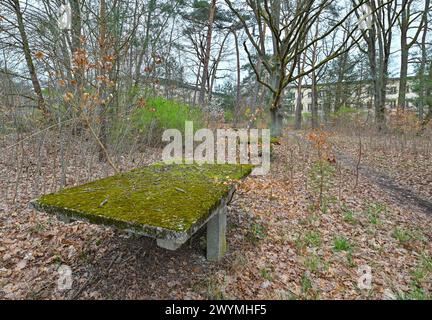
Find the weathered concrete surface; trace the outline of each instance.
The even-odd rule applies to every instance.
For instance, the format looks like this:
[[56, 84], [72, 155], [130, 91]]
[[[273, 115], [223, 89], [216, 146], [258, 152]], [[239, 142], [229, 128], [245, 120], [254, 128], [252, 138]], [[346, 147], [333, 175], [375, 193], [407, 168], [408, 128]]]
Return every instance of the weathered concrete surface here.
[[58, 219], [66, 223], [77, 221], [84, 221], [90, 223], [111, 226], [129, 233], [155, 238], [160, 247], [170, 250], [175, 250], [185, 243], [199, 230], [208, 224], [207, 237], [208, 259], [214, 261], [221, 259], [226, 250], [226, 219], [227, 205], [231, 200], [235, 191], [234, 182], [245, 178], [252, 172], [252, 166], [223, 165], [219, 166], [199, 165], [182, 166], [154, 165], [89, 183], [84, 185], [63, 190], [57, 193], [44, 196], [31, 202], [30, 207], [38, 211], [56, 215]]

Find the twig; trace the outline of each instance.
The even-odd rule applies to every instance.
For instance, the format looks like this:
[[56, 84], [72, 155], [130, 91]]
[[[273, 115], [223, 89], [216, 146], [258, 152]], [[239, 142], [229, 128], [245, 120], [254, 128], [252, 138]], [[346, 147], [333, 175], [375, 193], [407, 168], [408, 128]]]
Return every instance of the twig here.
[[356, 177], [354, 189], [357, 189], [359, 180], [359, 172], [362, 156], [362, 142], [361, 135], [359, 135], [359, 151], [358, 160], [356, 166]]
[[120, 172], [113, 162], [107, 150], [104, 145], [101, 141], [92, 127], [87, 117], [82, 117], [84, 118], [88, 128], [99, 145], [102, 149], [105, 154], [107, 160], [110, 165], [118, 175]]

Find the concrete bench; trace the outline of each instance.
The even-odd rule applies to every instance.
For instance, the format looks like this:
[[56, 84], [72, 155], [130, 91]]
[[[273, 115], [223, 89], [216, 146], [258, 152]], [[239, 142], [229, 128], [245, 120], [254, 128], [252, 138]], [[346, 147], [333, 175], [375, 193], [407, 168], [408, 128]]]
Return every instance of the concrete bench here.
[[226, 250], [226, 225], [227, 205], [231, 200], [235, 190], [235, 182], [244, 178], [251, 173], [252, 167], [243, 165], [171, 165], [157, 164], [117, 175], [76, 187], [66, 189], [57, 193], [44, 196], [30, 203], [31, 207], [38, 211], [54, 214], [62, 221], [69, 222], [76, 220], [111, 226], [119, 229], [157, 239], [158, 246], [171, 250], [176, 250], [203, 226], [207, 225], [207, 260], [216, 261], [223, 257]]

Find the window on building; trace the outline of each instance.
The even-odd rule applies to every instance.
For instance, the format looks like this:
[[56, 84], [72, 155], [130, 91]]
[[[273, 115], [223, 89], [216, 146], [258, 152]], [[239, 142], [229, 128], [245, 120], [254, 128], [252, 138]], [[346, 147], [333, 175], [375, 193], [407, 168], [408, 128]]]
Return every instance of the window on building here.
[[397, 104], [396, 100], [390, 100], [389, 99], [388, 104], [391, 109], [395, 109]]
[[308, 104], [308, 111], [312, 111], [312, 104]]
[[393, 86], [391, 87], [389, 87], [388, 90], [388, 94], [395, 95], [393, 94], [397, 94], [397, 87]]

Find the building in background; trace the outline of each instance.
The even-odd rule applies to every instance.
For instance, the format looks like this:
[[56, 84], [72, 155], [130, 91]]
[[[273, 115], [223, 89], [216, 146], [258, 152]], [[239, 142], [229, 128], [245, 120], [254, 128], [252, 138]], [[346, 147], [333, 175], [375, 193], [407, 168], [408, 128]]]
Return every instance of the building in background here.
[[[371, 81], [357, 81], [338, 84], [334, 83], [330, 84], [318, 84], [318, 109], [320, 114], [323, 114], [324, 110], [333, 111], [336, 109], [336, 100], [340, 101], [339, 107], [346, 107], [367, 110], [369, 109], [373, 111], [373, 89]], [[387, 85], [386, 102], [385, 106], [388, 111], [393, 110], [397, 108], [399, 89], [399, 78], [390, 78]], [[312, 91], [310, 85], [303, 85], [301, 92], [301, 101], [303, 108], [303, 113], [310, 113], [312, 110]], [[408, 81], [407, 92], [407, 104], [406, 109], [415, 109], [415, 100], [418, 96], [413, 90], [414, 78], [410, 77]], [[295, 106], [297, 100], [298, 88], [294, 86], [288, 88], [289, 95], [291, 98], [289, 104]]]

